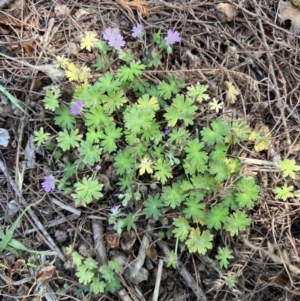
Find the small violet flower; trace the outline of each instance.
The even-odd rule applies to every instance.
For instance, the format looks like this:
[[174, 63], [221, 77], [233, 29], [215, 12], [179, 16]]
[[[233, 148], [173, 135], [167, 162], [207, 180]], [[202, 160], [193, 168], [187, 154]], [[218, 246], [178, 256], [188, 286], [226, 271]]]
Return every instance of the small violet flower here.
[[137, 24], [137, 25], [133, 27], [132, 31], [132, 35], [134, 38], [138, 38], [142, 37], [143, 33], [143, 26], [141, 24]]
[[108, 210], [112, 213], [113, 214], [119, 213], [118, 212], [119, 207], [120, 209], [120, 205], [117, 205]]
[[83, 102], [79, 100], [77, 100], [74, 105], [73, 103], [70, 107], [71, 113], [74, 115], [79, 115], [81, 113], [84, 106]]
[[165, 41], [170, 45], [172, 45], [176, 43], [176, 42], [180, 42], [181, 40], [181, 38], [178, 31], [174, 31], [170, 29], [167, 32], [167, 38], [166, 36]]
[[120, 50], [125, 44], [125, 42], [122, 36], [117, 29], [107, 28], [104, 32], [103, 36], [104, 40], [106, 40], [110, 46], [116, 49], [116, 50]]
[[43, 189], [47, 192], [51, 192], [50, 191], [55, 189], [55, 179], [52, 175], [50, 176], [46, 176], [44, 177], [45, 181], [42, 184]]
[[163, 132], [163, 137], [166, 138], [171, 132], [171, 130], [167, 129]]

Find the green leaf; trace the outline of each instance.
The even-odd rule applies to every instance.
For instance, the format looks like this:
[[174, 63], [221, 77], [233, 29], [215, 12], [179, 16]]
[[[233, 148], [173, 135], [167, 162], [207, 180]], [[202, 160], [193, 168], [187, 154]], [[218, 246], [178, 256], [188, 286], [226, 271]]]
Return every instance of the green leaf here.
[[125, 126], [132, 134], [136, 134], [140, 133], [145, 129], [151, 127], [155, 120], [153, 119], [154, 115], [155, 114], [149, 114], [149, 112], [145, 111], [140, 107], [139, 108], [138, 104], [135, 104], [131, 106], [127, 106], [127, 107], [124, 112], [124, 116]]
[[100, 139], [103, 137], [103, 133], [102, 131], [98, 131], [95, 129], [88, 128], [88, 132], [86, 134], [86, 140], [92, 143], [100, 143]]
[[190, 219], [188, 218], [192, 218], [194, 222], [196, 222], [204, 219], [204, 211], [205, 205], [204, 203], [200, 203], [200, 199], [198, 197], [194, 196], [187, 198], [185, 202], [184, 201], [185, 208], [184, 206], [183, 213], [185, 214], [185, 218]]
[[208, 94], [205, 94], [208, 88], [208, 85], [202, 85], [199, 83], [197, 83], [196, 86], [193, 86], [187, 87], [188, 92], [187, 93], [188, 96], [192, 98], [193, 98], [199, 102], [202, 102], [203, 100], [207, 100], [210, 98]]
[[251, 130], [244, 120], [236, 120], [231, 123], [230, 126], [231, 131], [229, 133], [225, 138], [225, 142], [228, 143], [233, 144], [237, 144], [243, 141], [247, 141], [251, 132]]
[[132, 87], [132, 89], [134, 92], [136, 96], [140, 96], [140, 94], [142, 95], [146, 94], [147, 88], [151, 87], [149, 82], [145, 77], [141, 76], [140, 76], [138, 80], [136, 80], [131, 83]]
[[146, 69], [145, 68], [146, 66], [139, 61], [134, 61], [130, 63], [130, 67], [126, 66], [122, 66], [118, 71], [117, 76], [123, 82], [128, 80], [132, 81], [136, 76], [138, 76], [142, 75], [142, 71]]
[[144, 111], [145, 111], [153, 116], [154, 116], [154, 113], [159, 110], [159, 108], [158, 99], [154, 96], [153, 96], [150, 98], [148, 94], [144, 94], [143, 96], [138, 99], [138, 107]]
[[230, 171], [228, 167], [228, 166], [224, 160], [220, 160], [216, 161], [210, 161], [209, 166], [209, 173], [213, 175], [215, 175], [215, 179], [220, 182], [222, 182], [230, 177]]
[[163, 215], [162, 214], [158, 208], [160, 208], [164, 205], [160, 198], [159, 194], [157, 194], [153, 197], [154, 196], [148, 196], [147, 200], [143, 202], [143, 206], [144, 208], [142, 212], [146, 215], [146, 218], [153, 217], [154, 220], [158, 220], [159, 217]]
[[58, 108], [55, 111], [54, 123], [59, 126], [63, 129], [73, 129], [76, 121], [75, 116], [71, 114], [70, 108], [69, 108], [64, 105], [63, 105]]
[[203, 141], [207, 143], [209, 145], [213, 145], [217, 143], [222, 144], [224, 140], [224, 137], [229, 133], [229, 129], [228, 124], [220, 119], [215, 119], [211, 124], [212, 129], [206, 127], [205, 126], [201, 132], [203, 139]]
[[110, 282], [115, 278], [115, 274], [114, 273], [110, 268], [108, 265], [104, 265], [100, 268], [100, 272], [102, 276], [106, 281], [106, 282]]
[[175, 229], [171, 232], [173, 232], [175, 237], [177, 238], [182, 242], [186, 240], [188, 236], [190, 230], [190, 226], [188, 222], [185, 218], [181, 217], [177, 218], [174, 218], [173, 220], [173, 224], [175, 227]]
[[128, 213], [130, 214], [127, 214], [126, 218], [122, 220], [124, 228], [125, 226], [126, 228], [126, 230], [129, 231], [133, 228], [134, 229], [136, 229], [137, 228], [135, 222], [138, 221], [138, 217], [132, 214], [132, 213]]
[[96, 56], [96, 63], [92, 64], [92, 67], [95, 68], [96, 71], [101, 71], [107, 68], [108, 66], [108, 58], [104, 55], [102, 56], [98, 54]]
[[107, 94], [109, 95], [104, 95], [103, 94], [102, 99], [104, 110], [110, 113], [112, 113], [119, 109], [126, 103], [127, 103], [128, 99], [124, 96], [124, 92], [120, 89], [119, 91], [113, 91], [109, 93]]
[[92, 280], [94, 276], [94, 273], [86, 270], [85, 266], [82, 265], [77, 267], [77, 272], [75, 274], [78, 278], [79, 283], [81, 283], [85, 285], [88, 285]]
[[289, 198], [293, 197], [295, 195], [291, 192], [295, 189], [294, 188], [293, 186], [287, 186], [286, 182], [282, 187], [276, 187], [273, 191], [275, 194], [275, 199], [283, 199], [281, 200], [285, 201]]
[[177, 94], [171, 106], [166, 108], [166, 112], [164, 116], [168, 122], [168, 126], [172, 127], [175, 126], [179, 119], [184, 121], [186, 125], [193, 125], [194, 121], [194, 115], [197, 109], [197, 107], [193, 105], [193, 101], [190, 97], [185, 99], [184, 95], [180, 94]]
[[72, 253], [67, 253], [71, 255], [72, 255], [72, 260], [75, 265], [78, 266], [82, 265], [83, 259], [84, 259], [83, 256], [81, 256], [78, 252], [74, 252]]
[[223, 144], [217, 144], [214, 148], [213, 152], [212, 150], [209, 156], [211, 158], [209, 159], [216, 161], [225, 159], [228, 150], [228, 146], [227, 146]]
[[117, 277], [115, 276], [110, 282], [106, 283], [106, 290], [111, 293], [114, 293], [121, 288], [121, 284]]
[[223, 268], [227, 269], [228, 267], [229, 262], [227, 261], [234, 258], [232, 255], [232, 251], [230, 251], [227, 247], [223, 248], [219, 247], [218, 250], [218, 255], [216, 255], [216, 258], [219, 262], [221, 268]]
[[131, 173], [129, 172], [135, 170], [135, 161], [130, 152], [126, 150], [126, 151], [119, 152], [115, 158], [114, 165], [115, 169], [116, 167], [116, 172], [118, 175], [122, 175], [126, 173]]
[[244, 206], [250, 209], [254, 207], [254, 201], [258, 199], [259, 195], [259, 186], [255, 184], [253, 177], [248, 176], [250, 177], [243, 177], [237, 181], [237, 184], [236, 184], [238, 191], [235, 195], [240, 207], [244, 207]]
[[105, 291], [106, 285], [104, 281], [101, 281], [94, 277], [93, 276], [92, 283], [90, 285], [90, 289], [92, 293], [97, 294], [106, 292]]
[[131, 187], [134, 183], [134, 174], [133, 172], [131, 173], [127, 173], [123, 174], [123, 176], [119, 178], [119, 182], [117, 182], [117, 185], [120, 186], [120, 190], [122, 191], [126, 190]]
[[174, 209], [179, 206], [184, 199], [183, 191], [182, 190], [180, 186], [180, 183], [173, 183], [172, 186], [164, 186], [163, 189], [162, 195], [161, 197], [165, 204], [165, 206], [169, 206], [173, 209]]
[[187, 140], [188, 140], [189, 136], [189, 132], [188, 131], [181, 128], [172, 130], [169, 136], [168, 143], [173, 143], [174, 141], [176, 145], [185, 145]]
[[93, 47], [97, 48], [104, 54], [108, 54], [106, 53], [112, 49], [108, 46], [107, 42], [100, 40], [96, 41], [93, 45]]
[[46, 143], [46, 140], [49, 138], [50, 134], [44, 132], [44, 128], [40, 128], [40, 130], [38, 131], [34, 131], [34, 137], [35, 135], [34, 141], [38, 144], [36, 145], [40, 146]]
[[79, 153], [85, 163], [90, 166], [93, 166], [95, 163], [100, 161], [100, 157], [102, 150], [103, 149], [99, 148], [99, 145], [94, 145], [89, 141], [81, 141], [80, 146], [78, 149], [79, 151]]
[[172, 94], [176, 94], [179, 93], [180, 89], [182, 89], [185, 85], [186, 84], [182, 81], [173, 77], [174, 76], [168, 76], [168, 79], [169, 83], [162, 81], [157, 87], [158, 91], [158, 95], [164, 98], [165, 99], [170, 99], [172, 95]]
[[84, 265], [85, 266], [87, 270], [93, 270], [97, 268], [98, 266], [98, 265], [97, 261], [90, 257], [89, 256], [86, 260], [85, 258]]
[[172, 178], [173, 177], [171, 172], [172, 172], [171, 166], [169, 165], [167, 161], [160, 159], [159, 159], [154, 163], [153, 167], [155, 171], [155, 177], [163, 184], [165, 184], [166, 183], [168, 178]]
[[100, 88], [101, 87], [103, 95], [105, 92], [110, 93], [114, 91], [119, 91], [122, 83], [118, 79], [114, 80], [113, 78], [113, 74], [110, 72], [106, 72], [105, 75], [101, 76], [98, 80], [98, 84]]
[[58, 145], [60, 147], [65, 151], [69, 150], [72, 148], [78, 147], [79, 145], [78, 141], [80, 141], [82, 137], [82, 135], [80, 134], [78, 134], [78, 129], [72, 130], [69, 133], [66, 129], [62, 132], [59, 132], [57, 139]]
[[44, 97], [43, 101], [45, 105], [45, 108], [51, 110], [51, 111], [55, 111], [59, 106], [59, 102], [58, 100], [61, 95], [60, 90], [50, 91], [52, 90], [48, 90], [47, 89], [45, 99]]
[[114, 152], [117, 148], [117, 146], [115, 140], [119, 139], [122, 135], [122, 131], [121, 128], [116, 128], [116, 125], [113, 123], [112, 122], [109, 126], [105, 127], [104, 132], [105, 130], [105, 134], [103, 134], [101, 143], [100, 143], [104, 150], [104, 151], [109, 153]]
[[15, 106], [23, 112], [25, 113], [25, 111], [20, 105], [17, 99], [11, 94], [1, 85], [0, 86], [0, 92], [2, 92]]
[[200, 143], [198, 139], [192, 139], [194, 140], [189, 140], [184, 148], [184, 150], [187, 154], [183, 165], [184, 168], [186, 173], [191, 174], [195, 174], [196, 171], [199, 172], [203, 173], [207, 168], [206, 164], [208, 159], [208, 156], [206, 152], [202, 151], [200, 151], [204, 148], [204, 143]]
[[162, 140], [162, 136], [163, 136], [160, 130], [159, 129], [159, 124], [157, 123], [152, 122], [150, 125], [143, 129], [143, 130], [140, 137], [143, 141], [147, 142], [154, 141], [152, 142], [156, 145]]
[[173, 251], [172, 251], [167, 255], [165, 260], [166, 264], [167, 267], [171, 267], [175, 269], [177, 266], [178, 261], [178, 257], [176, 253]]
[[90, 111], [85, 114], [85, 124], [88, 128], [100, 130], [102, 126], [103, 127], [104, 127], [111, 123], [110, 117], [107, 114], [104, 110], [99, 104], [98, 106], [91, 108]]
[[115, 272], [115, 273], [119, 273], [122, 269], [122, 265], [120, 264], [118, 259], [116, 258], [113, 260], [109, 260], [108, 263], [109, 268]]
[[231, 236], [238, 235], [239, 231], [243, 231], [246, 230], [247, 226], [249, 226], [251, 222], [251, 219], [247, 216], [245, 212], [241, 211], [237, 211], [229, 216], [229, 217], [224, 225], [224, 229], [229, 232]]
[[77, 205], [81, 205], [86, 206], [86, 204], [88, 204], [94, 200], [92, 199], [100, 199], [103, 195], [101, 191], [104, 185], [99, 183], [97, 180], [94, 180], [90, 178], [85, 177], [82, 179], [82, 183], [78, 182], [74, 184], [76, 191], [76, 193], [72, 194], [73, 199], [74, 198], [76, 206]]
[[284, 177], [288, 177], [288, 176], [293, 179], [295, 179], [295, 172], [299, 170], [299, 167], [296, 166], [294, 160], [285, 159], [279, 163], [278, 164], [280, 172], [282, 172], [283, 176]]
[[207, 251], [207, 250], [212, 248], [212, 243], [211, 243], [213, 236], [208, 230], [204, 230], [201, 234], [199, 228], [192, 228], [188, 240], [186, 240], [186, 244], [190, 253], [193, 253], [198, 252], [201, 254], [205, 255]]
[[221, 223], [225, 223], [227, 221], [229, 212], [228, 213], [228, 208], [222, 205], [223, 204], [218, 204], [214, 206], [210, 209], [210, 211], [206, 214], [205, 219], [207, 226], [210, 229], [215, 228], [213, 229], [217, 230], [221, 229]]
[[7, 247], [9, 244], [16, 229], [19, 224], [21, 219], [27, 210], [28, 209], [25, 209], [14, 222], [6, 233], [7, 234], [2, 234], [1, 237], [0, 248], [0, 252], [4, 251]]

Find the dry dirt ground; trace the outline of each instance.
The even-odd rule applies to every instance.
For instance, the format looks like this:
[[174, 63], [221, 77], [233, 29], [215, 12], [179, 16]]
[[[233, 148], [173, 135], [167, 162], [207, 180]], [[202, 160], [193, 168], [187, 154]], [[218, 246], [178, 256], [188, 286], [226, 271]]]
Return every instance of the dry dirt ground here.
[[[233, 239], [221, 230], [214, 239], [221, 242], [233, 251], [234, 259], [230, 261], [230, 272], [220, 270], [213, 255], [208, 253], [204, 256], [189, 254], [184, 248], [179, 255], [182, 266], [178, 270], [163, 268], [158, 300], [300, 300], [299, 264], [300, 230], [299, 205], [297, 194], [286, 202], [275, 199], [271, 191], [282, 179], [272, 168], [272, 163], [284, 158], [294, 159], [299, 165], [299, 145], [300, 53], [299, 48], [300, 10], [288, 1], [268, 0], [254, 0], [230, 1], [230, 5], [222, 7], [222, 1], [183, 0], [166, 1], [154, 0], [146, 2], [135, 0], [129, 6], [126, 1], [110, 0], [31, 1], [19, 0], [0, 0], [0, 52], [35, 65], [41, 65], [53, 62], [54, 56], [65, 55], [77, 62], [91, 66], [95, 61], [95, 53], [80, 50], [80, 39], [85, 31], [95, 31], [100, 39], [105, 28], [118, 28], [123, 35], [130, 38], [132, 26], [141, 23], [149, 36], [160, 30], [175, 29], [181, 33], [182, 41], [174, 46], [173, 52], [158, 70], [175, 73], [189, 84], [200, 82], [208, 85], [210, 95], [224, 101], [226, 111], [242, 118], [252, 127], [267, 126], [273, 137], [268, 150], [255, 151], [251, 144], [245, 146], [241, 156], [248, 159], [243, 162], [245, 171], [255, 176], [256, 181], [261, 187], [260, 198], [251, 212], [252, 226]], [[58, 192], [47, 195], [41, 187], [44, 174], [57, 169], [56, 162], [49, 160], [47, 151], [32, 149], [32, 133], [43, 126], [55, 130], [51, 114], [44, 110], [41, 100], [46, 86], [53, 84], [49, 75], [17, 62], [0, 57], [0, 84], [19, 100], [26, 113], [16, 109], [0, 91], [0, 127], [8, 130], [10, 136], [9, 145], [0, 147], [0, 220], [5, 232], [18, 216], [18, 209], [30, 204], [37, 221], [27, 212], [15, 233], [15, 237], [29, 249], [59, 251], [63, 256], [34, 257], [26, 251], [20, 253], [19, 257], [4, 249], [0, 254], [0, 300], [152, 300], [157, 274], [157, 258], [163, 258], [165, 249], [175, 242], [171, 240], [158, 243], [152, 241], [150, 253], [155, 257], [144, 264], [149, 273], [148, 279], [136, 285], [129, 282], [121, 275], [122, 290], [119, 294], [93, 295], [82, 292], [78, 295], [79, 284], [73, 269], [66, 266], [65, 248], [71, 244], [93, 255], [96, 247], [93, 232], [97, 232], [102, 242], [111, 243], [114, 238], [105, 220], [107, 212], [95, 206], [80, 208], [80, 218], [72, 211], [71, 201]], [[143, 239], [149, 234], [148, 221], [141, 221], [135, 231], [138, 238], [128, 254], [128, 265], [136, 258]], [[231, 82], [240, 92], [235, 101], [226, 102], [226, 82]], [[237, 277], [237, 284], [232, 289], [227, 286], [228, 272]], [[88, 218], [97, 215], [103, 217], [103, 223], [96, 225]], [[142, 59], [144, 54], [141, 49], [132, 48], [135, 57]], [[288, 183], [299, 189], [299, 175]], [[201, 118], [209, 121], [219, 114], [212, 114]], [[69, 84], [58, 82], [65, 90], [72, 89]], [[153, 80], [160, 80], [165, 76], [158, 72]], [[46, 232], [41, 233], [38, 222], [44, 226]], [[192, 279], [181, 274], [187, 270]], [[52, 238], [53, 244], [48, 243], [48, 236]], [[246, 237], [253, 245], [245, 244]], [[32, 167], [27, 161], [33, 157]], [[108, 252], [106, 244], [102, 252]]]

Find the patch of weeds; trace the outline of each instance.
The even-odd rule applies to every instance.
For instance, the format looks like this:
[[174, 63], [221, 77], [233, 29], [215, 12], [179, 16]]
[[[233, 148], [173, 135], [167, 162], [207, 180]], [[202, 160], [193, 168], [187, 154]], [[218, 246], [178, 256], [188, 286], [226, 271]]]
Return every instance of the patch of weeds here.
[[[233, 236], [246, 229], [252, 220], [247, 216], [247, 210], [253, 208], [254, 202], [258, 199], [259, 187], [251, 176], [240, 175], [241, 165], [237, 159], [228, 156], [228, 151], [231, 147], [249, 139], [250, 129], [244, 122], [239, 120], [230, 124], [219, 117], [200, 129], [194, 124], [200, 101], [209, 101], [208, 86], [198, 83], [189, 87], [173, 73], [156, 85], [150, 82], [145, 73], [161, 64], [162, 57], [172, 53], [172, 45], [181, 40], [178, 32], [170, 30], [164, 39], [160, 31], [155, 34], [151, 46], [146, 43], [141, 26], [133, 29], [133, 35], [145, 50], [147, 57], [144, 62], [134, 59], [132, 54], [122, 49], [126, 43], [117, 29], [107, 29], [103, 37], [104, 41], [97, 40], [96, 35], [87, 32], [81, 44], [83, 49], [97, 51], [97, 62], [92, 66], [104, 74], [93, 84], [88, 83], [88, 67], [74, 64], [61, 57], [57, 59], [57, 64], [64, 69], [69, 80], [77, 83], [72, 102], [68, 104], [57, 102], [60, 92], [48, 93], [44, 101], [46, 106], [55, 111], [54, 123], [61, 128], [56, 137], [51, 137], [41, 130], [35, 134], [36, 143], [42, 144], [50, 139], [57, 144], [63, 154], [72, 151], [77, 157], [64, 163], [65, 170], [58, 182], [59, 189], [71, 194], [76, 205], [86, 206], [102, 197], [104, 185], [96, 178], [97, 168], [105, 156], [111, 158], [114, 171], [118, 178], [117, 187], [117, 197], [124, 207], [135, 201], [142, 201], [142, 211], [135, 214], [128, 214], [118, 205], [110, 210], [108, 221], [119, 234], [134, 227], [140, 216], [157, 221], [164, 215], [172, 213], [174, 217], [170, 234], [180, 242], [184, 243], [190, 253], [198, 252], [204, 254], [214, 247], [213, 236], [216, 231], [223, 229]], [[83, 259], [77, 252], [72, 252], [73, 261], [76, 266], [79, 282], [83, 284], [92, 292], [115, 291], [119, 286], [116, 275], [119, 269], [114, 266], [115, 262], [110, 261], [107, 266], [99, 267], [93, 258]], [[217, 258], [222, 268], [227, 268], [232, 257], [231, 251], [226, 248], [219, 248]], [[176, 267], [177, 246], [166, 260], [167, 266]], [[46, 178], [43, 186], [47, 193], [53, 189], [53, 179]], [[108, 66], [118, 59], [120, 67], [115, 72], [107, 71]], [[221, 108], [221, 103], [215, 100], [207, 106], [218, 112]], [[144, 195], [138, 188], [142, 186], [149, 187], [148, 194]], [[79, 175], [84, 170], [91, 170], [90, 174]], [[150, 48], [155, 49], [150, 54]], [[235, 282], [230, 280], [231, 286]], [[81, 124], [80, 130], [77, 124]]]

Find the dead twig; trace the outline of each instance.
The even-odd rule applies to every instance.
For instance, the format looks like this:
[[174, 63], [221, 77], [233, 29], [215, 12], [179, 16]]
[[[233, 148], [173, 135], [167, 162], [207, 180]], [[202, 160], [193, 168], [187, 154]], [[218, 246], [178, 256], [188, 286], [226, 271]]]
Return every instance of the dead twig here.
[[163, 260], [160, 259], [158, 263], [157, 276], [156, 278], [155, 287], [153, 295], [153, 299], [151, 300], [156, 301], [158, 300], [160, 284], [161, 282], [162, 270], [163, 264]]
[[107, 264], [107, 256], [104, 239], [104, 234], [103, 225], [101, 220], [93, 220], [92, 223], [93, 234], [97, 260], [101, 264], [99, 265], [103, 265]]

